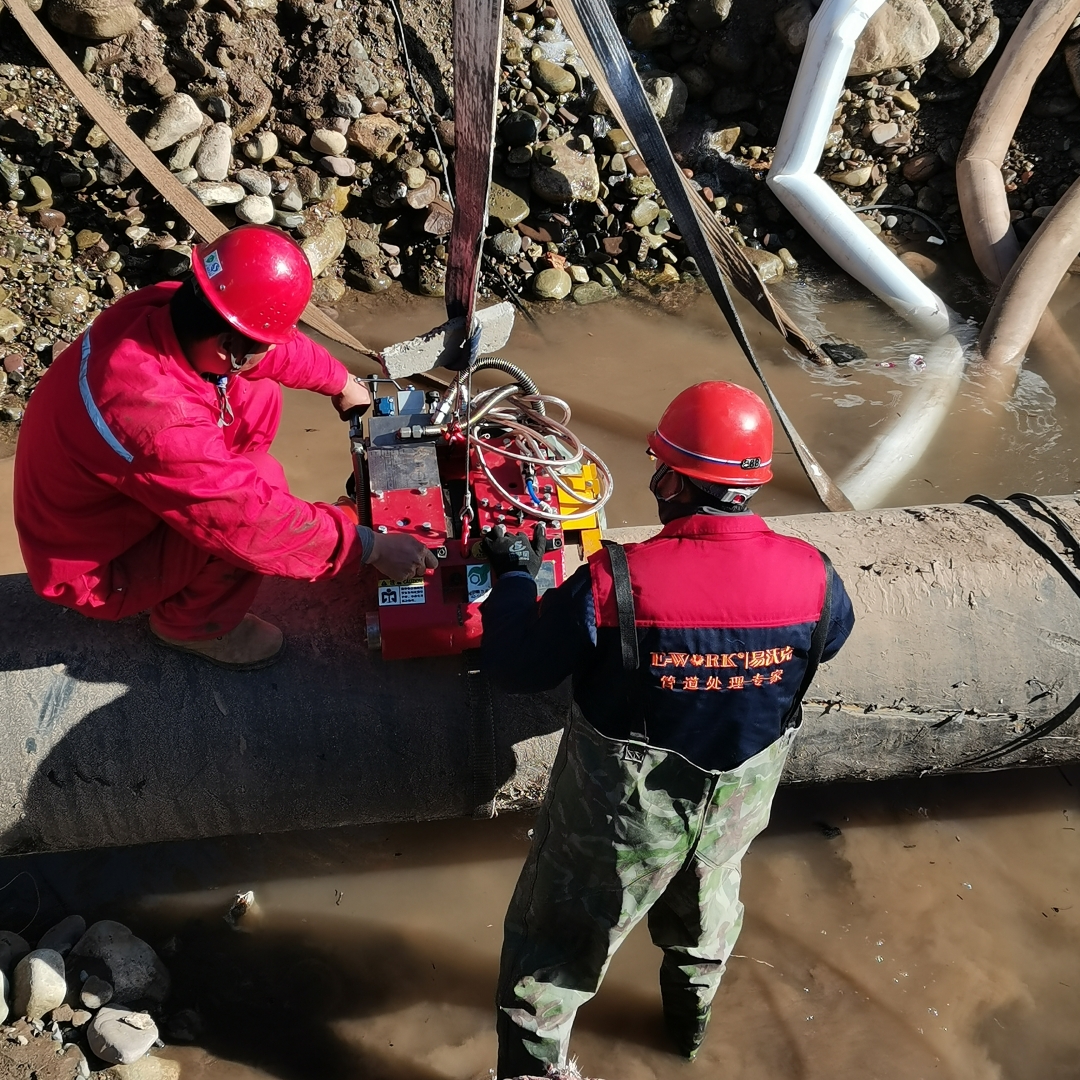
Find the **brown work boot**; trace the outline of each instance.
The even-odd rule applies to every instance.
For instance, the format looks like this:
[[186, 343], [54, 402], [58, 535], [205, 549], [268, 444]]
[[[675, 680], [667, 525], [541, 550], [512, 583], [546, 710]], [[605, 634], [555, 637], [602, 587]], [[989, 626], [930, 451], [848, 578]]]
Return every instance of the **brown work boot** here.
[[198, 656], [220, 667], [236, 671], [249, 671], [268, 667], [279, 659], [284, 649], [284, 636], [281, 629], [248, 612], [236, 628], [216, 638], [192, 641], [172, 639], [158, 632], [151, 621], [151, 632], [159, 643], [176, 650]]

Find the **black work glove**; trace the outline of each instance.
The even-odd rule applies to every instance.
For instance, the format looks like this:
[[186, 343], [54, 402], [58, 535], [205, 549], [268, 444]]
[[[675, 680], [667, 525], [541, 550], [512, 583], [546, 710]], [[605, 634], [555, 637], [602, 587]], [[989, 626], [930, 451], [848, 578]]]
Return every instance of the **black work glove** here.
[[546, 532], [543, 522], [537, 522], [534, 528], [532, 541], [523, 533], [507, 533], [504, 525], [496, 525], [483, 537], [482, 546], [495, 577], [513, 571], [527, 571], [534, 579], [539, 572], [546, 548]]

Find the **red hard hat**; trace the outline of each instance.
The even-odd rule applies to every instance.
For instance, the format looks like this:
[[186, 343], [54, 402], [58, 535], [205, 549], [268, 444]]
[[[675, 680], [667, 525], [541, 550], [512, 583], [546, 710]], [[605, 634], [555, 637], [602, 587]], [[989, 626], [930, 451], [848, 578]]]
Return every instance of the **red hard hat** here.
[[668, 406], [648, 441], [651, 452], [660, 461], [690, 478], [727, 486], [760, 486], [772, 478], [771, 467], [773, 434], [771, 417], [763, 401], [752, 391], [728, 382], [712, 381], [697, 384], [681, 392]]
[[255, 342], [282, 344], [290, 339], [312, 292], [311, 266], [301, 247], [284, 232], [266, 225], [247, 224], [229, 231], [210, 243], [198, 245], [193, 252], [192, 265], [195, 278], [207, 299], [216, 311], [233, 326]]

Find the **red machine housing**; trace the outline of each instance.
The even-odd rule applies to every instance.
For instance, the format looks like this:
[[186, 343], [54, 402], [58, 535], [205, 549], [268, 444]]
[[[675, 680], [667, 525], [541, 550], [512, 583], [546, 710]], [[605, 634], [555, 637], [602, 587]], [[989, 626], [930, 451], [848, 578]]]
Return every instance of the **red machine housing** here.
[[[474, 450], [469, 461], [464, 436], [431, 426], [429, 414], [403, 411], [364, 420], [364, 431], [353, 431], [353, 457], [360, 519], [378, 531], [406, 532], [417, 537], [439, 557], [439, 567], [420, 580], [405, 582], [378, 580], [369, 598], [367, 618], [369, 647], [380, 648], [386, 660], [454, 654], [479, 646], [482, 632], [479, 606], [491, 587], [490, 567], [481, 551], [482, 530], [500, 524], [510, 532], [525, 532], [531, 540], [536, 520], [508, 503], [478, 466]], [[520, 463], [498, 454], [499, 437], [485, 443], [485, 460], [500, 484], [522, 502], [529, 499]], [[546, 522], [547, 552], [537, 581], [540, 591], [563, 583], [563, 531], [556, 523]], [[558, 489], [545, 485], [538, 494], [552, 507], [558, 507]], [[420, 391], [404, 391], [397, 395], [403, 406], [422, 398]], [[465, 506], [471, 506], [472, 518], [461, 515]]]

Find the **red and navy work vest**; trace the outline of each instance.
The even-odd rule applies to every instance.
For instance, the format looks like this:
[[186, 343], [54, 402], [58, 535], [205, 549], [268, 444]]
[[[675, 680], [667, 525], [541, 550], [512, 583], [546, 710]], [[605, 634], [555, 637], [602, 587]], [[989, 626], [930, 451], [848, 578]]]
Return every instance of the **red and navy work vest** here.
[[836, 654], [850, 632], [855, 618], [841, 580], [810, 544], [772, 532], [761, 518], [749, 513], [700, 513], [671, 522], [654, 539], [624, 547], [634, 599], [639, 661], [637, 671], [625, 671], [609, 554], [603, 549], [558, 589], [548, 590], [537, 604], [535, 582], [523, 571], [501, 575], [484, 607], [483, 665], [496, 684], [511, 692], [546, 691], [572, 675], [574, 699], [587, 720], [605, 736], [623, 740], [642, 730], [651, 745], [677, 752], [706, 770], [734, 768], [776, 740], [783, 732], [801, 690], [814, 629], [822, 611], [828, 573], [832, 575], [831, 613], [822, 660]]
[[[587, 719], [604, 734], [625, 738], [640, 717], [649, 743], [677, 751], [706, 768], [731, 768], [778, 739], [794, 706], [807, 665], [811, 636], [823, 609], [827, 571], [820, 552], [801, 540], [773, 533], [759, 516], [747, 514], [696, 514], [670, 523], [656, 538], [625, 548], [633, 595], [640, 657], [637, 675], [618, 677], [607, 655], [575, 680], [575, 695]], [[609, 553], [602, 549], [589, 560], [598, 652], [614, 653], [619, 626]], [[850, 603], [837, 577], [833, 586], [833, 618], [822, 659], [831, 658], [846, 639], [853, 621]]]

